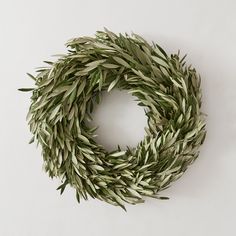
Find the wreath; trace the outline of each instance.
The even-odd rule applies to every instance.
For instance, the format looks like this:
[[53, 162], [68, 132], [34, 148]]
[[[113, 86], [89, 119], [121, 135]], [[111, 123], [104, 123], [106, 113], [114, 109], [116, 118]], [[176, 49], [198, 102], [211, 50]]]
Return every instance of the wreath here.
[[[97, 32], [95, 37], [81, 37], [70, 40], [66, 45], [68, 49], [67, 55], [59, 55], [58, 61], [52, 62], [46, 61], [49, 66], [38, 68], [36, 76], [29, 75], [35, 82], [35, 88], [22, 88], [21, 91], [32, 91], [31, 102], [27, 118], [33, 137], [30, 142], [36, 141], [41, 145], [45, 171], [52, 177], [59, 177], [63, 183], [58, 187], [62, 194], [68, 184], [75, 189], [78, 202], [83, 198], [87, 200], [89, 196], [123, 208], [125, 203], [134, 204], [144, 202], [144, 197], [153, 197], [161, 199], [169, 199], [158, 194], [182, 175], [198, 156], [199, 152], [199, 147], [203, 142], [206, 134], [204, 117], [200, 110], [201, 102], [200, 78], [195, 69], [185, 64], [185, 56], [181, 59], [179, 53], [168, 56], [160, 46], [154, 43], [151, 45], [139, 35], [133, 34], [118, 35], [106, 29]], [[94, 106], [100, 102], [103, 91], [110, 91], [115, 88], [127, 91], [137, 98], [140, 106], [144, 107], [148, 122], [144, 139], [134, 148], [123, 150], [119, 147], [110, 153], [93, 139], [97, 128], [90, 127], [86, 121], [92, 119], [91, 115]]]

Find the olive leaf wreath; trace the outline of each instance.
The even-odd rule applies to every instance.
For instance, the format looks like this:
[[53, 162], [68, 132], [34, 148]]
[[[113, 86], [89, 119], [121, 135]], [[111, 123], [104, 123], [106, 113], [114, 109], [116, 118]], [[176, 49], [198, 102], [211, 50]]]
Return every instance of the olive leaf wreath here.
[[[87, 200], [89, 196], [123, 208], [125, 203], [134, 204], [144, 202], [144, 196], [166, 199], [166, 197], [160, 197], [159, 192], [165, 189], [182, 175], [198, 156], [199, 152], [199, 147], [203, 142], [206, 134], [204, 117], [201, 112], [201, 99], [200, 78], [195, 69], [185, 64], [185, 57], [181, 58], [179, 53], [168, 56], [160, 46], [154, 43], [151, 45], [139, 35], [116, 34], [106, 29], [97, 32], [95, 37], [81, 37], [70, 40], [66, 45], [69, 52], [65, 55], [60, 55], [58, 60], [54, 62], [45, 61], [50, 67], [38, 68], [36, 76], [29, 75], [35, 82], [35, 88], [22, 88], [21, 91], [32, 91], [31, 103], [27, 117], [33, 137], [31, 142], [36, 141], [41, 145], [44, 162], [44, 166], [50, 177], [59, 177], [63, 183], [58, 187], [62, 194], [68, 184], [75, 189], [78, 202], [83, 198]], [[92, 120], [91, 114], [93, 107], [101, 101], [102, 91], [110, 91], [115, 88], [127, 91], [138, 99], [138, 105], [143, 106], [148, 120], [148, 126], [145, 137], [135, 148], [119, 149], [109, 152], [94, 140], [96, 128], [88, 126], [86, 120]]]

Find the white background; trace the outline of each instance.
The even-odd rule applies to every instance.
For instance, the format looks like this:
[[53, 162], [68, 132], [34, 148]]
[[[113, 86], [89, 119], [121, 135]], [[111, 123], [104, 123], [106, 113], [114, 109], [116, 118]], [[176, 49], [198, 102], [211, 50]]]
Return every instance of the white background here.
[[[94, 235], [99, 236], [118, 235], [209, 236], [236, 235], [235, 223], [236, 219], [236, 67], [236, 0], [197, 0], [163, 1], [155, 0], [134, 1], [122, 0], [112, 1], [46, 0], [34, 1], [0, 0], [0, 125], [0, 236], [35, 236]], [[169, 202], [149, 199], [143, 204], [135, 206], [127, 206], [127, 213], [120, 209], [96, 200], [91, 200], [77, 204], [73, 190], [68, 188], [61, 197], [56, 189], [60, 181], [50, 180], [42, 170], [42, 160], [39, 149], [32, 145], [27, 144], [31, 136], [25, 120], [29, 104], [29, 94], [17, 92], [17, 88], [32, 86], [32, 81], [26, 77], [26, 72], [34, 72], [35, 67], [42, 65], [41, 61], [51, 59], [50, 55], [65, 52], [64, 42], [73, 37], [94, 34], [96, 30], [101, 30], [104, 26], [115, 32], [136, 32], [150, 41], [156, 41], [170, 53], [181, 49], [182, 54], [188, 53], [187, 61], [195, 66], [202, 76], [203, 102], [203, 111], [207, 113], [207, 126], [208, 134], [199, 158], [179, 181], [162, 194], [170, 196]], [[106, 146], [110, 149], [117, 141], [134, 145], [142, 138], [145, 119], [143, 113], [128, 96], [121, 96], [116, 92], [108, 96], [95, 114], [96, 122], [101, 125], [100, 136]], [[114, 119], [114, 128], [108, 115], [115, 116], [128, 113], [123, 119]], [[110, 126], [113, 134], [107, 137]]]

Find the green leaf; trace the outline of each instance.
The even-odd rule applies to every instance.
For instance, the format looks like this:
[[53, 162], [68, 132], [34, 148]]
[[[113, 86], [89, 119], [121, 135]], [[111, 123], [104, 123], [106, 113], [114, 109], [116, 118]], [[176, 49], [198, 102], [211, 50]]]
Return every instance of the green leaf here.
[[52, 120], [57, 114], [60, 109], [61, 105], [60, 104], [54, 108], [49, 118], [49, 120]]
[[73, 153], [72, 157], [72, 161], [76, 166], [78, 163], [78, 161], [75, 155]]
[[197, 130], [195, 129], [189, 132], [185, 135], [185, 139], [187, 139], [191, 138], [196, 134]]
[[99, 87], [99, 91], [103, 90], [102, 89], [103, 81], [104, 79], [103, 74], [104, 73], [100, 72], [99, 85], [98, 89]]
[[91, 67], [95, 68], [99, 65], [106, 61], [106, 59], [101, 59], [103, 60], [98, 60], [90, 62], [91, 63], [86, 64], [87, 67]]
[[127, 189], [131, 194], [132, 195], [135, 197], [140, 198], [141, 200], [142, 197], [138, 192], [131, 188], [127, 188]]
[[168, 57], [164, 50], [158, 45], [157, 44], [153, 44], [155, 45], [154, 51], [158, 54], [157, 55], [165, 59], [169, 58]]
[[79, 133], [78, 138], [84, 142], [85, 143], [90, 144], [89, 140], [84, 136], [80, 134]]
[[59, 186], [56, 190], [60, 190], [60, 193], [61, 195], [64, 191], [68, 183], [66, 180], [64, 183]]
[[119, 151], [121, 152], [116, 152], [109, 155], [109, 156], [116, 157], [122, 156], [126, 154], [126, 151]]
[[106, 170], [101, 166], [97, 165], [91, 165], [90, 167], [93, 169], [101, 171], [102, 171]]
[[35, 81], [36, 81], [36, 78], [32, 75], [29, 73], [27, 73], [28, 76]]
[[115, 49], [99, 42], [97, 42], [93, 44], [94, 46], [102, 49], [113, 50]]
[[131, 67], [126, 61], [121, 58], [114, 56], [116, 57], [113, 57], [114, 60], [120, 64], [127, 68], [130, 68]]
[[107, 64], [102, 64], [102, 66], [106, 68], [113, 69], [120, 67], [120, 66], [114, 64], [110, 64], [106, 63]]
[[79, 81], [79, 80], [78, 80], [74, 82], [69, 88], [64, 95], [64, 98], [68, 97], [73, 91], [77, 86]]
[[165, 60], [161, 58], [154, 56], [152, 56], [152, 58], [157, 64], [166, 68], [169, 68], [169, 66]]
[[118, 82], [120, 78], [118, 76], [116, 79], [111, 82], [109, 86], [107, 91], [109, 92], [115, 87]]
[[17, 90], [24, 92], [33, 91], [35, 89], [33, 88], [20, 88]]
[[83, 80], [79, 87], [77, 91], [77, 97], [82, 93], [86, 85], [86, 80]]
[[186, 95], [188, 94], [187, 87], [185, 82], [183, 78], [182, 77], [180, 78], [182, 86]]
[[29, 144], [30, 144], [34, 142], [34, 136], [30, 139]]

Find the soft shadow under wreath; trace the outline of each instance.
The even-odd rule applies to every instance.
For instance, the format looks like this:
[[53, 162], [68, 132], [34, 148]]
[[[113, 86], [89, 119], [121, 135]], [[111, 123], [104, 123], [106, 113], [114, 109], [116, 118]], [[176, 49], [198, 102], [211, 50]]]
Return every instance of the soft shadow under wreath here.
[[[151, 45], [138, 35], [134, 34], [117, 35], [106, 29], [96, 33], [95, 37], [80, 37], [71, 40], [66, 44], [69, 52], [65, 55], [60, 55], [58, 60], [54, 62], [45, 61], [50, 66], [37, 69], [37, 76], [28, 75], [35, 81], [35, 88], [22, 88], [21, 91], [32, 91], [31, 103], [27, 117], [33, 137], [31, 142], [35, 141], [41, 145], [44, 162], [44, 166], [50, 177], [59, 177], [63, 182], [58, 188], [62, 193], [68, 184], [75, 189], [78, 203], [82, 197], [87, 200], [89, 196], [123, 208], [125, 203], [135, 204], [144, 202], [143, 197], [147, 196], [162, 199], [169, 199], [160, 196], [159, 192], [167, 187], [184, 173], [189, 165], [198, 157], [199, 147], [203, 142], [206, 134], [204, 117], [200, 111], [201, 103], [200, 77], [194, 68], [185, 64], [185, 57], [180, 58], [179, 53], [168, 56], [158, 44]], [[100, 102], [102, 91], [110, 91], [114, 88], [126, 90], [138, 99], [139, 105], [144, 107], [148, 121], [148, 127], [144, 138], [135, 148], [119, 149], [110, 152], [94, 141], [95, 128], [88, 127], [86, 120], [92, 119], [91, 114], [94, 106]]]

